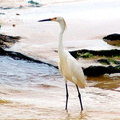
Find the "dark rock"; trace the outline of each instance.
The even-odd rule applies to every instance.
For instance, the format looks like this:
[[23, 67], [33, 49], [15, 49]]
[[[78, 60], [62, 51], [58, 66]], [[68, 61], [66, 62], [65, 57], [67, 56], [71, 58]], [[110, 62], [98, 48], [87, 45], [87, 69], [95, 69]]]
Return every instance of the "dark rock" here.
[[17, 25], [15, 24], [11, 25], [14, 27]]
[[12, 36], [0, 34], [0, 47], [10, 47], [12, 43], [13, 44], [15, 43], [18, 42], [18, 40], [22, 37], [18, 36]]
[[5, 50], [2, 48], [0, 48], [0, 55], [3, 56], [8, 56], [16, 60], [24, 60], [30, 62], [41, 63], [39, 64], [43, 63], [41, 64], [46, 64], [50, 66], [52, 66], [56, 68], [59, 68], [56, 66], [54, 66], [48, 63], [38, 60], [36, 60], [32, 58], [22, 54], [18, 52], [9, 51]]
[[0, 34], [0, 40], [1, 40], [5, 42], [11, 42], [15, 43], [16, 41], [17, 40], [18, 40], [22, 37], [18, 36], [11, 36]]
[[39, 3], [32, 0], [31, 0], [27, 2], [34, 5], [41, 5]]
[[109, 60], [105, 59], [100, 59], [98, 60], [97, 61], [104, 64], [110, 65], [110, 64]]
[[103, 37], [103, 39], [107, 44], [115, 46], [120, 46], [120, 34], [119, 34], [113, 33], [115, 34], [111, 34], [107, 36]]
[[111, 64], [120, 65], [120, 61], [115, 60], [111, 58], [107, 59], [101, 59], [97, 60], [98, 62], [109, 65]]
[[21, 14], [17, 13], [15, 14], [19, 16]]
[[87, 68], [83, 69], [85, 75], [88, 76], [100, 76], [106, 74], [120, 73], [120, 67], [116, 66], [115, 67], [111, 66], [106, 67], [104, 66], [90, 66]]
[[115, 33], [113, 34], [108, 35], [104, 37], [103, 38], [103, 39], [112, 40], [110, 41], [116, 40], [120, 40], [120, 34]]
[[74, 58], [78, 58], [79, 56], [77, 52], [78, 51], [70, 51], [70, 53]]
[[[106, 74], [119, 73], [120, 73], [120, 68], [119, 64], [120, 66], [120, 61], [115, 60], [111, 58], [106, 58], [102, 59], [96, 60], [101, 63], [106, 63], [104, 64], [109, 65], [114, 64], [118, 66], [102, 66], [104, 65], [98, 66], [90, 66], [86, 68], [83, 68], [84, 74], [87, 76], [98, 76]], [[120, 50], [115, 49], [109, 50], [101, 50], [97, 51], [93, 50], [81, 49], [83, 50], [71, 51], [70, 53], [73, 57], [77, 58], [82, 57], [89, 59], [87, 58], [89, 57], [85, 57], [85, 56], [87, 52], [87, 56], [88, 56], [88, 52], [92, 57], [96, 56], [107, 57], [120, 57]]]
[[90, 67], [86, 68], [83, 70], [85, 75], [88, 76], [98, 76], [102, 75], [106, 73], [108, 73], [108, 71], [107, 67], [101, 66], [88, 66]]
[[109, 57], [120, 56], [120, 50], [116, 49], [108, 50], [101, 50], [97, 51], [93, 50], [81, 49], [83, 50], [71, 51], [70, 53], [72, 56], [76, 58], [81, 57], [87, 53], [92, 54], [90, 55], [94, 55], [91, 57], [96, 56], [104, 56]]

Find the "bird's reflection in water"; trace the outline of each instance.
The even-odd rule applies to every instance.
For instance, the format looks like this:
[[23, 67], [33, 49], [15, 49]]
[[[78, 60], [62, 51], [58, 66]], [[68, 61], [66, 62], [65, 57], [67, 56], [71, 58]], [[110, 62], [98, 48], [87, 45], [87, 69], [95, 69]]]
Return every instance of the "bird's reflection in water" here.
[[[77, 113], [74, 113], [69, 111], [65, 111], [66, 117], [66, 119], [64, 120], [87, 120], [87, 115], [86, 111], [81, 111]], [[74, 116], [74, 114], [75, 114], [75, 115]]]

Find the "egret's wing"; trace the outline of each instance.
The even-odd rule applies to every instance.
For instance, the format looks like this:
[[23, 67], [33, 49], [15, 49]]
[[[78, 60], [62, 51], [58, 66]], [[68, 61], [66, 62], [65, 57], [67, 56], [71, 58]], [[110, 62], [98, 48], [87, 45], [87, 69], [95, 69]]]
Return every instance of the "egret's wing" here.
[[62, 64], [59, 60], [58, 64], [59, 70], [60, 71], [62, 76], [63, 76], [65, 83], [67, 83], [67, 79], [65, 75], [64, 77], [64, 72], [63, 74], [64, 71], [62, 67]]
[[71, 56], [70, 55], [67, 59], [68, 68], [70, 72], [73, 82], [78, 85], [78, 86], [82, 88], [86, 86], [87, 86], [86, 79], [85, 77], [82, 69], [79, 62]]
[[58, 65], [59, 71], [60, 71], [62, 75], [63, 75], [61, 63], [59, 60]]

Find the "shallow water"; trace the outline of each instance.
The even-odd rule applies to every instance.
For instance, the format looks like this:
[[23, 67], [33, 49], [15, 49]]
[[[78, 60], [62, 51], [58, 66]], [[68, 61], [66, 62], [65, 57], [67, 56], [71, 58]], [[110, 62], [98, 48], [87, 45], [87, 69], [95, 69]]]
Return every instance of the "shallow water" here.
[[77, 96], [77, 92], [75, 86], [71, 83], [69, 83], [69, 92], [70, 96], [68, 108], [69, 111], [67, 113], [64, 109], [65, 103], [65, 93], [64, 82], [57, 69], [44, 64], [31, 63], [26, 61], [16, 60], [11, 59], [13, 58], [5, 57], [0, 57], [0, 67], [1, 65], [0, 74], [1, 77], [0, 82], [0, 110], [1, 108], [0, 117], [2, 119], [9, 119], [7, 118], [16, 119], [58, 119], [69, 120], [73, 119], [77, 120], [82, 119], [90, 120], [97, 119], [103, 119], [109, 120], [120, 118], [120, 111], [119, 113], [120, 105], [119, 107], [120, 101], [119, 102], [120, 96], [120, 86], [119, 88], [120, 83], [119, 78], [120, 80], [120, 76], [116, 75], [96, 77], [90, 77], [87, 79], [90, 87], [83, 89], [79, 90], [81, 91], [84, 107], [84, 112], [80, 114], [79, 100], [78, 102]]

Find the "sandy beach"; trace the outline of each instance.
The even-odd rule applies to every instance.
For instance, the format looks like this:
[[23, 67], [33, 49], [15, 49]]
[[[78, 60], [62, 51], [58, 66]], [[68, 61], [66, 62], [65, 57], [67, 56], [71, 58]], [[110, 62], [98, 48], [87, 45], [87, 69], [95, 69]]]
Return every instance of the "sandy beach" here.
[[[57, 16], [63, 16], [66, 21], [67, 25], [67, 29], [64, 35], [64, 39], [65, 47], [69, 50], [81, 49], [85, 48], [94, 49], [110, 49], [115, 47], [113, 47], [108, 45], [102, 41], [102, 38], [106, 35], [110, 34], [111, 33], [119, 33], [119, 19], [120, 19], [118, 15], [119, 9], [119, 5], [117, 8], [117, 2], [119, 3], [119, 1], [114, 2], [114, 5], [112, 1], [108, 2], [93, 1], [89, 0], [91, 1], [85, 1], [71, 2], [55, 4], [46, 5], [40, 8], [31, 8], [19, 9], [15, 10], [13, 9], [8, 11], [2, 10], [7, 13], [4, 17], [3, 15], [1, 19], [3, 26], [3, 27], [0, 32], [5, 33], [11, 35], [18, 35], [23, 37], [23, 39], [12, 47], [11, 50], [18, 51], [28, 55], [29, 56], [35, 57], [38, 59], [46, 60], [51, 62], [54, 64], [58, 59], [57, 54], [53, 50], [57, 50], [57, 46], [59, 30], [59, 26], [57, 23], [49, 22], [43, 23], [39, 23], [37, 22], [38, 20]], [[52, 60], [53, 56], [55, 57], [54, 61]], [[14, 27], [11, 25], [15, 24], [16, 26]], [[21, 14], [17, 16], [16, 13], [17, 13]], [[48, 53], [49, 50], [49, 55], [45, 53]], [[85, 41], [90, 41], [92, 42], [87, 42]], [[69, 34], [72, 33], [74, 34]]]
[[[15, 7], [12, 9], [1, 9], [1, 13], [5, 13], [0, 15], [1, 34], [4, 34], [16, 36], [21, 36], [22, 38], [19, 42], [15, 43], [11, 48], [7, 49], [25, 54], [39, 60], [55, 65], [57, 65], [58, 61], [58, 57], [57, 50], [58, 43], [59, 25], [58, 23], [50, 22], [39, 23], [38, 20], [59, 16], [63, 16], [67, 24], [67, 28], [64, 34], [64, 45], [68, 51], [83, 49], [100, 50], [105, 49], [120, 49], [119, 47], [110, 46], [101, 39], [108, 34], [115, 33], [120, 33], [120, 18], [119, 14], [120, 8], [120, 1], [118, 0], [75, 0], [66, 0], [38, 1], [35, 2], [41, 2], [42, 6], [40, 7], [28, 7], [29, 5], [26, 0], [12, 1], [1, 1], [0, 7]], [[69, 103], [69, 110], [67, 113], [64, 109], [65, 101], [65, 92], [64, 83], [63, 79], [57, 70], [48, 66], [42, 66], [35, 64], [29, 64], [25, 62], [17, 62], [13, 60], [7, 61], [10, 59], [1, 58], [2, 69], [0, 73], [3, 77], [0, 87], [0, 98], [1, 102], [0, 107], [1, 111], [0, 116], [1, 119], [25, 119], [60, 120], [119, 120], [120, 118], [119, 106], [120, 102], [120, 80], [120, 75], [118, 74], [107, 75], [99, 77], [90, 77], [87, 79], [90, 87], [80, 90], [82, 94], [84, 107], [85, 109], [83, 113], [80, 113], [76, 91], [75, 86], [71, 83], [69, 83], [70, 100]], [[87, 67], [88, 65], [83, 59], [79, 59], [81, 66]], [[12, 72], [11, 72], [4, 68], [8, 68], [13, 66]], [[15, 76], [15, 74], [20, 75], [15, 77], [13, 83], [13, 77], [10, 78], [11, 75]], [[4, 81], [6, 76], [3, 74], [7, 73], [8, 77], [4, 83]], [[14, 73], [17, 68], [18, 72]], [[22, 8], [18, 7], [22, 6]]]

